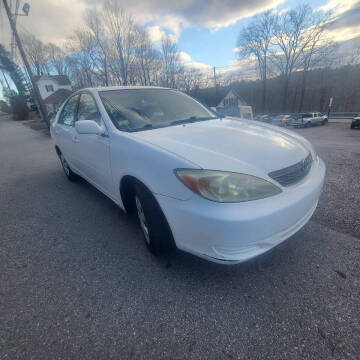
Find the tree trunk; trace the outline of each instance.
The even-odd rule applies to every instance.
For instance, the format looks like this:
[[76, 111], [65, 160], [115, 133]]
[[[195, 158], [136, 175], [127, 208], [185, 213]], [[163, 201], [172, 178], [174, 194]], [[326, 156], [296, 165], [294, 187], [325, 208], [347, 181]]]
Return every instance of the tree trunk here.
[[285, 77], [284, 88], [282, 103], [282, 112], [284, 113], [286, 112], [287, 104], [288, 91], [289, 83], [289, 76], [286, 75]]
[[302, 77], [301, 90], [300, 94], [299, 109], [298, 111], [299, 113], [302, 112], [304, 100], [305, 94], [306, 84], [308, 72], [305, 68], [303, 71]]
[[291, 112], [295, 112], [296, 105], [298, 94], [298, 85], [299, 81], [296, 81], [295, 84], [294, 94], [291, 108]]
[[266, 107], [267, 89], [267, 67], [266, 58], [264, 61], [264, 67], [263, 72], [264, 70], [263, 77], [263, 83], [262, 100], [262, 112], [265, 113], [266, 111]]
[[266, 103], [267, 87], [267, 81], [266, 76], [263, 81], [263, 85], [262, 98], [262, 112], [265, 113], [266, 111]]

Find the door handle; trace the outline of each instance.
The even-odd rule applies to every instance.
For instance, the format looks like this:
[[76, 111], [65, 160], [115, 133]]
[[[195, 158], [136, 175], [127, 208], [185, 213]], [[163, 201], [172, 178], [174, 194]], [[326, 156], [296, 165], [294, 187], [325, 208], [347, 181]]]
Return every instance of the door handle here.
[[76, 135], [74, 135], [73, 138], [73, 142], [77, 143], [80, 142], [80, 141]]

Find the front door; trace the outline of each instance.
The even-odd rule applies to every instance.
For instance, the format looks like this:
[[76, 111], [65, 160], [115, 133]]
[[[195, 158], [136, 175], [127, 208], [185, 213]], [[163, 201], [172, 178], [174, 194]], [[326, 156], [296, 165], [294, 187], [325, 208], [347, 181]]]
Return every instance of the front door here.
[[76, 132], [74, 126], [75, 121], [76, 117], [76, 112], [78, 103], [79, 95], [75, 95], [69, 99], [63, 108], [58, 121], [55, 127], [55, 131], [57, 135], [58, 139], [59, 146], [62, 153], [70, 166], [72, 170], [77, 171], [76, 161], [76, 157], [73, 140]]
[[[84, 175], [90, 181], [104, 192], [112, 196], [113, 188], [112, 177], [110, 165], [110, 158], [109, 149], [110, 143], [108, 135], [83, 134], [75, 133], [74, 141], [76, 152], [76, 166]], [[80, 98], [77, 116], [77, 121], [86, 120], [91, 120], [97, 122], [100, 127], [105, 127], [96, 103], [94, 99], [90, 93], [81, 93]]]

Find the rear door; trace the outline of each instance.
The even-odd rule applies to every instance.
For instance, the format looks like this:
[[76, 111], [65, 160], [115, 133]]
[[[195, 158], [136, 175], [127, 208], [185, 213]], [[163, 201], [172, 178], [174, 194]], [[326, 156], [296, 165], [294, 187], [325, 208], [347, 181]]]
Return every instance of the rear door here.
[[[106, 130], [106, 133], [101, 135], [91, 134], [80, 134], [76, 132], [75, 138], [76, 160], [76, 165], [85, 177], [104, 192], [112, 196], [113, 186], [110, 164], [110, 156], [109, 149], [110, 143], [108, 134]], [[80, 94], [77, 121], [86, 120], [90, 120], [94, 121], [105, 130], [106, 128], [95, 100], [91, 94], [86, 92]]]
[[64, 106], [55, 127], [55, 132], [58, 139], [58, 143], [61, 151], [65, 157], [71, 168], [76, 171], [77, 170], [76, 163], [76, 157], [73, 140], [75, 133], [74, 124], [75, 124], [79, 95], [73, 95], [67, 102]]

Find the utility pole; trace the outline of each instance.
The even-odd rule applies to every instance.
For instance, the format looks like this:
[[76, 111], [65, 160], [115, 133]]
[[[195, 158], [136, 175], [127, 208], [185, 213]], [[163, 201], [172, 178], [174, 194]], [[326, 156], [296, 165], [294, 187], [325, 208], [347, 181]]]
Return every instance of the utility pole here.
[[[10, 43], [11, 49], [11, 58], [15, 63], [16, 55], [16, 41], [15, 39], [14, 32], [12, 32], [11, 41], [11, 45]], [[16, 0], [15, 6], [15, 10], [13, 14], [12, 13], [12, 17], [14, 24], [15, 28], [16, 27], [17, 17], [19, 15], [18, 11], [20, 4], [20, 0]], [[12, 1], [10, 0], [10, 10], [12, 10]]]
[[333, 97], [330, 97], [329, 101], [328, 110], [327, 116], [328, 118], [329, 119], [331, 108], [333, 104]]
[[217, 94], [217, 89], [216, 74], [216, 68], [214, 65], [213, 70], [213, 75], [214, 83], [215, 97]]
[[14, 35], [19, 51], [31, 81], [33, 88], [36, 101], [37, 100], [39, 112], [41, 117], [43, 121], [45, 121], [48, 127], [50, 126], [45, 105], [41, 97], [40, 92], [36, 83], [30, 66], [28, 61], [19, 36], [16, 29], [10, 9], [8, 5], [7, 0], [3, 0], [4, 7], [9, 20], [10, 25]]
[[216, 69], [214, 65], [213, 70], [213, 74], [214, 84], [215, 90], [217, 85], [216, 82]]

